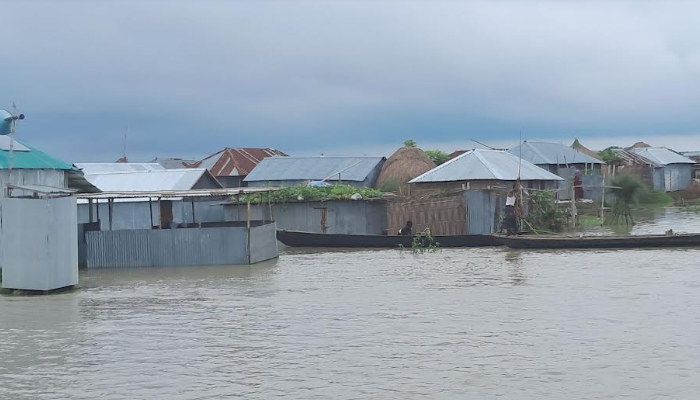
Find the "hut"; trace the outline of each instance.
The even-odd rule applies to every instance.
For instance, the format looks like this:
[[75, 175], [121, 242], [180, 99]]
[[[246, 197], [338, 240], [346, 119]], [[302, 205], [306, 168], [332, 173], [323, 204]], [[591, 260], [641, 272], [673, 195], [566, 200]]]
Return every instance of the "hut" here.
[[376, 188], [383, 191], [398, 192], [402, 194], [407, 194], [410, 187], [409, 181], [426, 172], [436, 167], [435, 163], [431, 160], [423, 150], [415, 147], [401, 147], [391, 156], [387, 160], [384, 164], [376, 183]]
[[647, 160], [653, 168], [652, 183], [655, 190], [670, 192], [678, 191], [686, 189], [692, 183], [692, 175], [695, 162], [689, 158], [685, 157], [678, 153], [663, 147], [634, 147], [628, 150]]
[[557, 183], [564, 180], [562, 178], [525, 160], [521, 160], [508, 152], [496, 150], [475, 149], [467, 152], [413, 179], [409, 182], [414, 185], [413, 189], [431, 191], [462, 189], [488, 189], [496, 187], [512, 187], [514, 182], [519, 179], [525, 188], [546, 189], [553, 189], [557, 187]]

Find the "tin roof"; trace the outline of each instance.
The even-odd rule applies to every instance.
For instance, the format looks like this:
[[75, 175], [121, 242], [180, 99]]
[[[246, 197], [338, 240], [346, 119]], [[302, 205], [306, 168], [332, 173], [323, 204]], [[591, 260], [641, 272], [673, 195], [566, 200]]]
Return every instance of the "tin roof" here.
[[167, 169], [175, 169], [188, 168], [192, 166], [198, 161], [196, 160], [185, 159], [179, 158], [160, 158], [156, 157], [151, 163], [157, 163]]
[[384, 161], [385, 157], [354, 157], [332, 156], [320, 156], [318, 157], [271, 157], [263, 159], [258, 165], [244, 180], [245, 182], [258, 181], [312, 180], [334, 179], [333, 175], [340, 174], [342, 180], [362, 182]]
[[522, 161], [517, 157], [509, 152], [498, 150], [475, 149], [467, 152], [413, 179], [410, 183], [440, 182], [455, 181], [490, 180], [514, 181], [518, 179], [518, 172], [520, 169], [520, 179], [524, 181], [540, 180], [559, 181], [563, 179], [523, 159]]
[[[14, 169], [48, 169], [71, 170], [73, 169], [72, 165], [51, 156], [34, 148], [15, 141], [13, 146], [13, 156], [12, 165]], [[0, 136], [0, 169], [8, 169], [10, 162], [10, 153], [9, 148], [11, 139], [6, 136]]]
[[159, 170], [166, 170], [163, 166], [157, 163], [76, 163], [75, 166], [81, 170], [85, 175], [92, 174], [114, 173], [118, 172], [139, 172]]
[[276, 149], [268, 148], [226, 148], [209, 156], [198, 162], [192, 164], [193, 167], [206, 168], [215, 176], [247, 176], [264, 158], [278, 156], [286, 157], [288, 155]]
[[206, 169], [167, 169], [163, 168], [143, 171], [122, 171], [99, 173], [85, 173], [85, 178], [92, 184], [99, 189], [104, 192], [145, 191], [161, 191], [188, 190], [192, 189], [195, 185], [205, 174], [209, 174]]
[[642, 148], [631, 148], [629, 151], [641, 156], [659, 166], [663, 166], [671, 164], [695, 164], [694, 161], [675, 152], [663, 147], [644, 147]]
[[[521, 145], [516, 146], [507, 151], [517, 156], [522, 156], [522, 159], [537, 165], [556, 165], [585, 163], [600, 164], [604, 164], [604, 162], [563, 144], [555, 143], [523, 141]], [[520, 151], [522, 144], [522, 153]]]

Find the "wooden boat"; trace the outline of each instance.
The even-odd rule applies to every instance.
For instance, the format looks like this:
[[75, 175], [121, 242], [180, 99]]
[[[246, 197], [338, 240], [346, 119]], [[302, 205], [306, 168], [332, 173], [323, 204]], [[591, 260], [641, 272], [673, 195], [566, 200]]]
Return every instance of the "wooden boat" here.
[[[336, 234], [324, 234], [285, 230], [277, 230], [277, 239], [284, 244], [291, 247], [326, 247], [349, 248], [398, 248], [402, 245], [407, 248], [411, 248], [413, 236], [360, 235]], [[454, 235], [452, 236], [433, 236], [434, 240], [439, 243], [439, 247], [480, 247], [495, 246], [499, 245], [496, 241], [494, 236], [488, 235]]]
[[640, 235], [618, 236], [591, 236], [577, 237], [555, 236], [534, 236], [530, 235], [520, 236], [494, 236], [495, 240], [500, 244], [516, 249], [585, 249], [608, 248], [641, 248], [700, 247], [700, 234], [679, 234], [675, 235]]

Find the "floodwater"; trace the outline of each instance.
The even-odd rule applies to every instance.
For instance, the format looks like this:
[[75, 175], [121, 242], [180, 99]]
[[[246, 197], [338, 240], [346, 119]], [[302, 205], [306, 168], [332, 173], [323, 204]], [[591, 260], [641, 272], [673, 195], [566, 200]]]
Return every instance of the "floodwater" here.
[[700, 249], [589, 251], [513, 251], [502, 248], [445, 249], [433, 254], [414, 255], [396, 250], [343, 252], [287, 251], [275, 262], [243, 267], [193, 267], [91, 272], [80, 276], [82, 288], [71, 293], [30, 297], [0, 296], [0, 399], [271, 399], [619, 399], [694, 399], [700, 397]]
[[676, 233], [700, 233], [700, 204], [696, 206], [682, 207], [661, 207], [641, 209], [637, 209], [633, 211], [635, 223], [633, 226], [620, 226], [612, 227], [608, 226], [600, 227], [587, 227], [583, 230], [588, 234], [627, 234], [636, 235], [663, 234], [669, 230], [673, 230]]

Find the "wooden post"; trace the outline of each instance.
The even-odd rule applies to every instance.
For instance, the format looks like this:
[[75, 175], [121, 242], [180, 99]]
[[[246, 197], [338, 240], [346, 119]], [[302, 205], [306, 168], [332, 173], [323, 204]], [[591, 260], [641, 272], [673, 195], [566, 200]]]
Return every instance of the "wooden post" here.
[[162, 212], [162, 201], [161, 203], [162, 198], [160, 197], [158, 198], [159, 216], [159, 229], [162, 229], [162, 222], [163, 217]]
[[100, 198], [96, 199], [96, 222], [100, 223], [99, 224], [100, 230], [102, 230], [101, 225], [99, 210], [99, 199]]
[[576, 207], [575, 190], [575, 186], [572, 182], [571, 189], [571, 206], [570, 210], [571, 214], [571, 224], [572, 228], [576, 228], [576, 220], [577, 212]]
[[88, 199], [89, 211], [89, 222], [92, 223], [93, 221], [93, 204], [92, 199]]
[[247, 226], [248, 230], [250, 230], [251, 222], [251, 210], [250, 197], [248, 197], [247, 204]]
[[153, 214], [152, 203], [152, 199], [153, 198], [149, 197], [149, 203], [150, 221], [150, 225], [149, 229], [153, 229]]
[[605, 179], [603, 179], [602, 191], [601, 208], [600, 212], [601, 226], [602, 227], [604, 223], [604, 207], [605, 201], [604, 203], [605, 197]]
[[191, 201], [192, 218], [192, 222], [195, 224], [196, 224], [196, 220], [195, 211], [194, 201]]
[[108, 213], [109, 225], [109, 229], [111, 232], [113, 225], [113, 200], [114, 199], [110, 198], [108, 200]]

